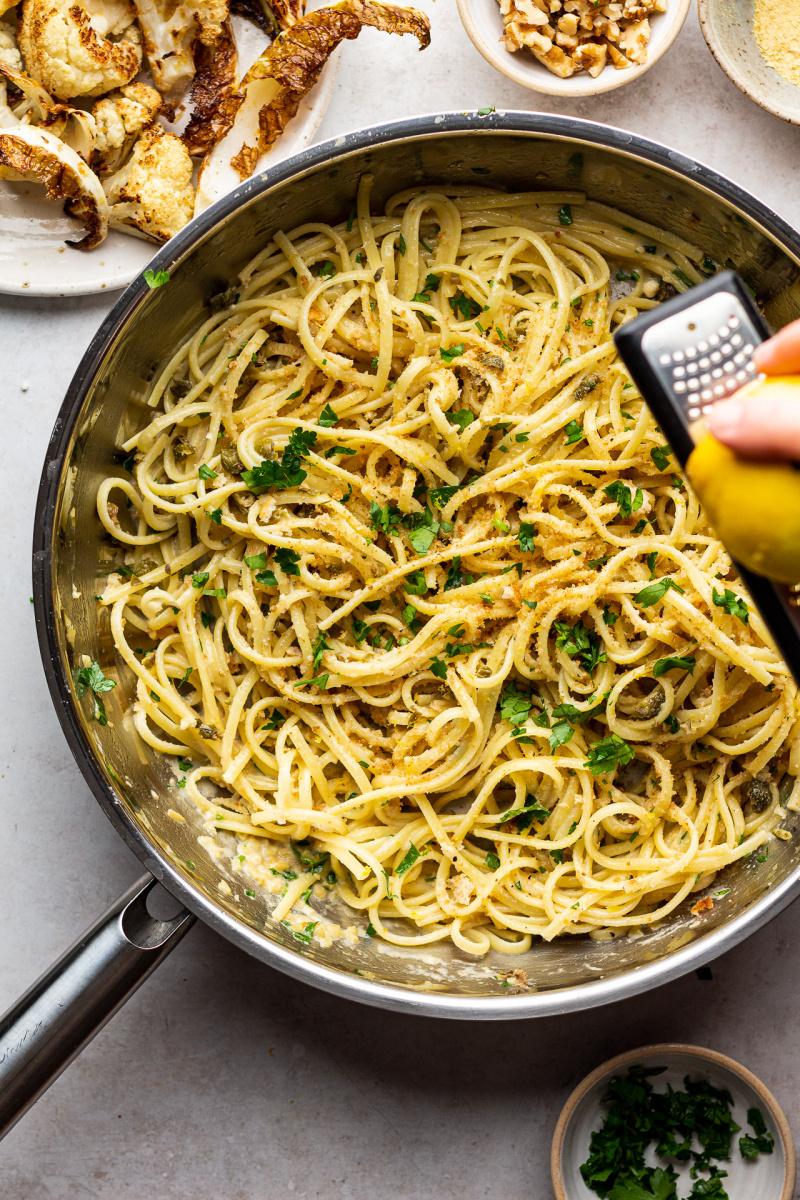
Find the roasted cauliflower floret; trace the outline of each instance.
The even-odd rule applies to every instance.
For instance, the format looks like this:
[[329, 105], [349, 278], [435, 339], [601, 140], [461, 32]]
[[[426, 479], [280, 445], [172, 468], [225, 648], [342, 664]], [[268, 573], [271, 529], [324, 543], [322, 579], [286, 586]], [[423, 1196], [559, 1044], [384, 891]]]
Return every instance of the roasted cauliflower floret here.
[[214, 46], [222, 35], [224, 23], [228, 17], [228, 0], [161, 0], [135, 0], [139, 23], [143, 32], [145, 50], [156, 86], [162, 94], [174, 99], [179, 97], [194, 77], [195, 69], [193, 49], [197, 39], [206, 46]]
[[164, 243], [186, 225], [193, 213], [195, 192], [191, 181], [193, 166], [187, 150], [179, 138], [166, 132], [160, 125], [153, 125], [142, 133], [127, 164], [103, 183], [110, 208], [110, 226]]
[[41, 82], [53, 95], [62, 100], [78, 96], [96, 96], [129, 83], [140, 68], [142, 56], [141, 34], [135, 23], [135, 10], [129, 0], [102, 0], [102, 12], [99, 0], [84, 0], [79, 4], [64, 0], [23, 0], [19, 28], [19, 43], [28, 72]]
[[118, 170], [127, 159], [137, 138], [155, 119], [161, 107], [161, 97], [155, 89], [139, 82], [134, 82], [100, 99], [93, 107], [92, 113], [95, 123], [95, 141], [92, 167], [101, 178]]
[[17, 47], [13, 29], [4, 22], [0, 22], [0, 64], [16, 72], [23, 70], [21, 55]]

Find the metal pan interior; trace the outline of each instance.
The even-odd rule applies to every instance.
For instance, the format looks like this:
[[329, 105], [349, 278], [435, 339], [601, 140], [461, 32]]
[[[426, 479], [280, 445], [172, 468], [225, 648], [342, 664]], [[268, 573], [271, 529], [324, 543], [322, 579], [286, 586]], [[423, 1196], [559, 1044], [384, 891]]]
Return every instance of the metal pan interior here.
[[[42, 479], [34, 542], [35, 601], [41, 648], [54, 703], [75, 757], [102, 807], [147, 867], [204, 920], [249, 952], [308, 982], [368, 1003], [434, 1015], [496, 1019], [550, 1014], [609, 1002], [672, 979], [727, 949], [774, 915], [800, 891], [800, 841], [775, 842], [759, 871], [744, 863], [725, 871], [729, 896], [700, 918], [683, 909], [659, 929], [605, 943], [569, 936], [512, 958], [493, 954], [477, 961], [443, 943], [416, 951], [387, 946], [372, 938], [302, 946], [269, 913], [276, 899], [257, 889], [251, 898], [230, 863], [232, 845], [218, 858], [197, 842], [200, 818], [173, 786], [170, 765], [142, 746], [130, 723], [132, 679], [116, 659], [107, 624], [99, 619], [94, 599], [111, 551], [95, 513], [96, 486], [110, 471], [124, 475], [117, 445], [143, 423], [149, 383], [159, 362], [203, 320], [204, 302], [260, 249], [274, 231], [310, 220], [336, 222], [348, 215], [361, 173], [374, 173], [376, 205], [401, 188], [438, 182], [485, 183], [511, 190], [584, 188], [592, 197], [688, 238], [720, 262], [731, 261], [757, 292], [772, 326], [800, 316], [800, 243], [792, 231], [758, 202], [699, 164], [629, 134], [574, 119], [521, 113], [499, 113], [483, 118], [461, 114], [424, 118], [347, 136], [306, 152], [243, 186], [201, 216], [160, 252], [151, 266], [171, 270], [170, 285], [151, 292], [140, 279], [126, 291], [100, 329], [75, 376], [54, 430]], [[118, 676], [121, 685], [106, 697], [108, 726], [91, 721], [74, 692], [71, 671], [84, 653]], [[503, 972], [522, 967], [531, 987], [521, 995], [503, 984]], [[347, 926], [353, 915], [333, 909], [327, 913]], [[183, 813], [183, 825], [166, 815], [170, 807]]]

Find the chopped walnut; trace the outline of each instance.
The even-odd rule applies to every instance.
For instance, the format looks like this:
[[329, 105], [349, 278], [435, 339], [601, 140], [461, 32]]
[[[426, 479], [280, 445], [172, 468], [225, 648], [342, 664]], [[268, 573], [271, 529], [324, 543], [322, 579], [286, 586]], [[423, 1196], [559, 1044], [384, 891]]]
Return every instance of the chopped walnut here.
[[584, 71], [597, 78], [609, 60], [617, 70], [646, 63], [650, 27], [649, 16], [666, 10], [666, 0], [614, 0], [601, 6], [593, 0], [499, 0], [503, 23], [505, 48], [512, 53], [525, 47], [552, 72], [562, 78], [567, 78], [578, 72]]

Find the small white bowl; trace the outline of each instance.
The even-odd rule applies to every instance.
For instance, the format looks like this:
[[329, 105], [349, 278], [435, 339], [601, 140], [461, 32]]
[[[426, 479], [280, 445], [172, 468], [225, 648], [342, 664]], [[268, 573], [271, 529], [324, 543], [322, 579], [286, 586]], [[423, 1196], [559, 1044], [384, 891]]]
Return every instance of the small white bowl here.
[[562, 97], [581, 98], [613, 90], [639, 78], [669, 49], [684, 23], [692, 0], [667, 0], [667, 11], [651, 17], [651, 31], [646, 62], [642, 65], [619, 70], [608, 64], [596, 79], [586, 72], [581, 72], [566, 79], [559, 78], [538, 61], [526, 47], [514, 53], [507, 51], [502, 43], [503, 28], [499, 0], [457, 0], [459, 15], [472, 42], [487, 61], [504, 75], [531, 90]]
[[736, 86], [765, 110], [786, 121], [800, 126], [800, 88], [784, 78], [768, 64], [762, 54], [753, 30], [754, 0], [698, 0], [698, 11], [701, 28], [707, 43], [718, 64]]
[[[732, 1200], [793, 1200], [796, 1175], [795, 1147], [786, 1117], [774, 1097], [755, 1075], [733, 1060], [712, 1050], [683, 1044], [663, 1044], [647, 1046], [618, 1056], [604, 1063], [584, 1079], [572, 1093], [560, 1115], [553, 1138], [551, 1154], [551, 1177], [556, 1200], [597, 1200], [596, 1194], [584, 1183], [578, 1167], [588, 1158], [591, 1133], [601, 1127], [606, 1111], [602, 1101], [611, 1078], [635, 1065], [646, 1067], [667, 1067], [663, 1073], [650, 1078], [655, 1091], [665, 1091], [667, 1082], [676, 1090], [683, 1090], [685, 1076], [706, 1080], [716, 1087], [727, 1089], [734, 1099], [733, 1114], [743, 1133], [748, 1133], [747, 1109], [754, 1106], [761, 1110], [768, 1130], [774, 1138], [774, 1149], [771, 1155], [760, 1154], [755, 1161], [742, 1160], [738, 1147], [738, 1134], [733, 1137], [731, 1160], [719, 1164], [728, 1173], [723, 1185]], [[690, 1190], [689, 1165], [669, 1160], [679, 1173], [678, 1193], [683, 1196]]]

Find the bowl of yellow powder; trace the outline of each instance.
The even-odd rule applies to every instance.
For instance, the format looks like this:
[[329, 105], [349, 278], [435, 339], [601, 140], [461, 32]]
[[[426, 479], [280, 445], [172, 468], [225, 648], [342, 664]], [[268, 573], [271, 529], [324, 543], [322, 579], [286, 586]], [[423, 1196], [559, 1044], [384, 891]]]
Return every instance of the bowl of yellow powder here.
[[800, 124], [800, 0], [698, 0], [700, 23], [709, 48], [722, 69], [741, 90], [767, 111], [791, 123]]

